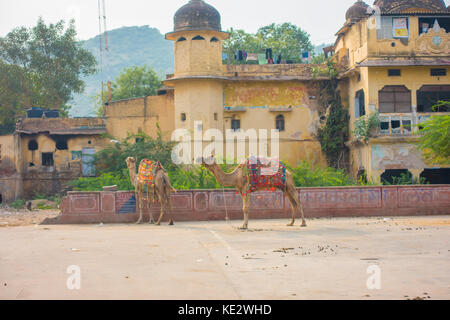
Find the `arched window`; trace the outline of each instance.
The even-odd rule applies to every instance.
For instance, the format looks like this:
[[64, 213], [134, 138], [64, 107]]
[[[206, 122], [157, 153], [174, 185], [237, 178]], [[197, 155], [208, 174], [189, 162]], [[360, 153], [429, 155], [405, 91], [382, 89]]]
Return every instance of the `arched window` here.
[[205, 38], [199, 35], [198, 35], [191, 40], [205, 40]]
[[281, 132], [284, 131], [285, 131], [285, 119], [283, 115], [278, 115], [276, 118], [276, 129]]
[[424, 85], [421, 89], [417, 91], [417, 112], [450, 112], [450, 107], [446, 106], [443, 106], [435, 110], [432, 108], [440, 101], [450, 101], [450, 85]]
[[177, 42], [181, 42], [186, 41], [186, 38], [184, 37], [180, 37], [177, 41]]
[[366, 114], [365, 107], [365, 97], [364, 90], [359, 90], [361, 91], [356, 92], [355, 99], [355, 118], [358, 118], [365, 115]]
[[214, 37], [209, 41], [212, 42], [219, 42], [218, 38]]
[[412, 112], [411, 104], [411, 91], [404, 86], [386, 86], [381, 90], [379, 92], [379, 113], [408, 113]]
[[36, 140], [30, 140], [28, 143], [28, 150], [33, 151], [38, 150], [38, 144]]

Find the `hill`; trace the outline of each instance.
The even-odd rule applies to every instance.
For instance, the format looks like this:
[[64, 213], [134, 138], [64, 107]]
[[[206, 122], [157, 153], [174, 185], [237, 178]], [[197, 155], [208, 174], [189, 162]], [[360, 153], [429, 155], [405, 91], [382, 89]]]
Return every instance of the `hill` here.
[[[124, 27], [114, 30], [108, 31], [109, 52], [103, 54], [103, 70], [98, 72], [94, 75], [84, 78], [86, 85], [85, 93], [75, 95], [72, 104], [71, 116], [77, 117], [88, 116], [94, 116], [95, 110], [92, 97], [101, 90], [101, 81], [113, 80], [120, 74], [123, 69], [136, 65], [139, 66], [147, 65], [153, 68], [163, 80], [166, 74], [173, 72], [173, 65], [174, 61], [173, 52], [173, 45], [171, 41], [165, 40], [163, 36], [158, 29], [147, 26]], [[100, 64], [99, 48], [100, 44], [99, 36], [98, 36], [82, 42], [83, 47], [92, 53]]]

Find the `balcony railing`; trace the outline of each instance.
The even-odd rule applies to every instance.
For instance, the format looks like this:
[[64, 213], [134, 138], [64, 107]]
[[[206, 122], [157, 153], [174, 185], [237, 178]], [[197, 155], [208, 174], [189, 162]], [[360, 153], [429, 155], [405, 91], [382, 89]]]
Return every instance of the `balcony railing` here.
[[381, 113], [379, 117], [380, 121], [379, 136], [410, 136], [414, 134], [419, 133], [421, 124], [429, 120], [433, 116], [437, 116], [450, 115], [450, 113]]

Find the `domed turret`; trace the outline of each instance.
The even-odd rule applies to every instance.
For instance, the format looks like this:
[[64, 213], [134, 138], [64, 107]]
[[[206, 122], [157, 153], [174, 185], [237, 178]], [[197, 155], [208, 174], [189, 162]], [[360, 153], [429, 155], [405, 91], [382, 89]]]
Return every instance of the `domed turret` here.
[[400, 13], [410, 9], [423, 9], [426, 11], [445, 11], [446, 9], [444, 0], [376, 0], [374, 4], [380, 8], [382, 13]]
[[346, 15], [346, 20], [350, 22], [354, 22], [358, 21], [362, 19], [366, 16], [369, 6], [364, 2], [361, 0], [359, 0], [355, 3], [347, 10]]
[[174, 17], [174, 31], [176, 32], [180, 31], [203, 30], [210, 30], [221, 31], [221, 18], [219, 12], [215, 8], [201, 0], [191, 0], [190, 2], [179, 9], [176, 13]]

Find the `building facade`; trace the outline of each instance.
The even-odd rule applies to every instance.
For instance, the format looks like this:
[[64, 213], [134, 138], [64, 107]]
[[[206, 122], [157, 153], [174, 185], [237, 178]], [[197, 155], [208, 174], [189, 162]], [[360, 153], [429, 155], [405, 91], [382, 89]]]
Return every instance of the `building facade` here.
[[[318, 102], [321, 82], [328, 78], [313, 76], [313, 64], [226, 65], [222, 59], [222, 44], [230, 35], [221, 29], [221, 18], [218, 11], [201, 0], [192, 0], [176, 12], [174, 19], [174, 30], [166, 35], [166, 39], [174, 42], [175, 58], [174, 74], [168, 75], [158, 95], [111, 102], [106, 106], [104, 118], [76, 119], [24, 119], [17, 124], [15, 135], [0, 136], [0, 202], [31, 196], [36, 193], [49, 194], [64, 190], [67, 182], [80, 176], [90, 176], [96, 173], [90, 162], [92, 155], [111, 141], [103, 133], [120, 140], [131, 134], [145, 133], [156, 138], [158, 124], [166, 140], [171, 139], [172, 132], [177, 129], [184, 129], [193, 134], [191, 142], [195, 142], [195, 132], [215, 129], [225, 134], [227, 130], [246, 132], [250, 129], [278, 130], [280, 158], [295, 166], [305, 160], [318, 167], [327, 165], [316, 134], [327, 109]], [[372, 7], [359, 0], [347, 11], [345, 24], [337, 33], [336, 43], [325, 51], [332, 54], [339, 69], [339, 84], [344, 104], [350, 114], [350, 131], [360, 118], [378, 112], [381, 123], [367, 143], [361, 142], [352, 134], [348, 146], [351, 158], [348, 170], [353, 177], [364, 176], [373, 182], [392, 181], [392, 177], [407, 173], [418, 179], [422, 177], [433, 183], [449, 182], [449, 168], [438, 167], [425, 163], [415, 145], [420, 131], [420, 123], [437, 114], [448, 114], [448, 109], [434, 111], [431, 107], [437, 100], [450, 100], [450, 13], [443, 0], [377, 0]], [[205, 147], [212, 139], [201, 135]]]
[[354, 176], [364, 171], [372, 181], [379, 182], [383, 180], [392, 181], [392, 177], [411, 173], [418, 181], [421, 177], [435, 183], [449, 181], [449, 169], [434, 166], [425, 162], [416, 147], [420, 132], [420, 124], [434, 115], [448, 115], [449, 107], [434, 111], [431, 107], [440, 100], [450, 100], [450, 14], [443, 1], [397, 1], [377, 0], [372, 8], [360, 0], [347, 11], [346, 24], [338, 31], [336, 43], [334, 47], [335, 57], [341, 67], [340, 83], [342, 90], [346, 94], [351, 120], [351, 130], [355, 129], [354, 124], [360, 117], [379, 112], [381, 124], [367, 144], [357, 141], [353, 135], [349, 144], [351, 155], [350, 171]]

